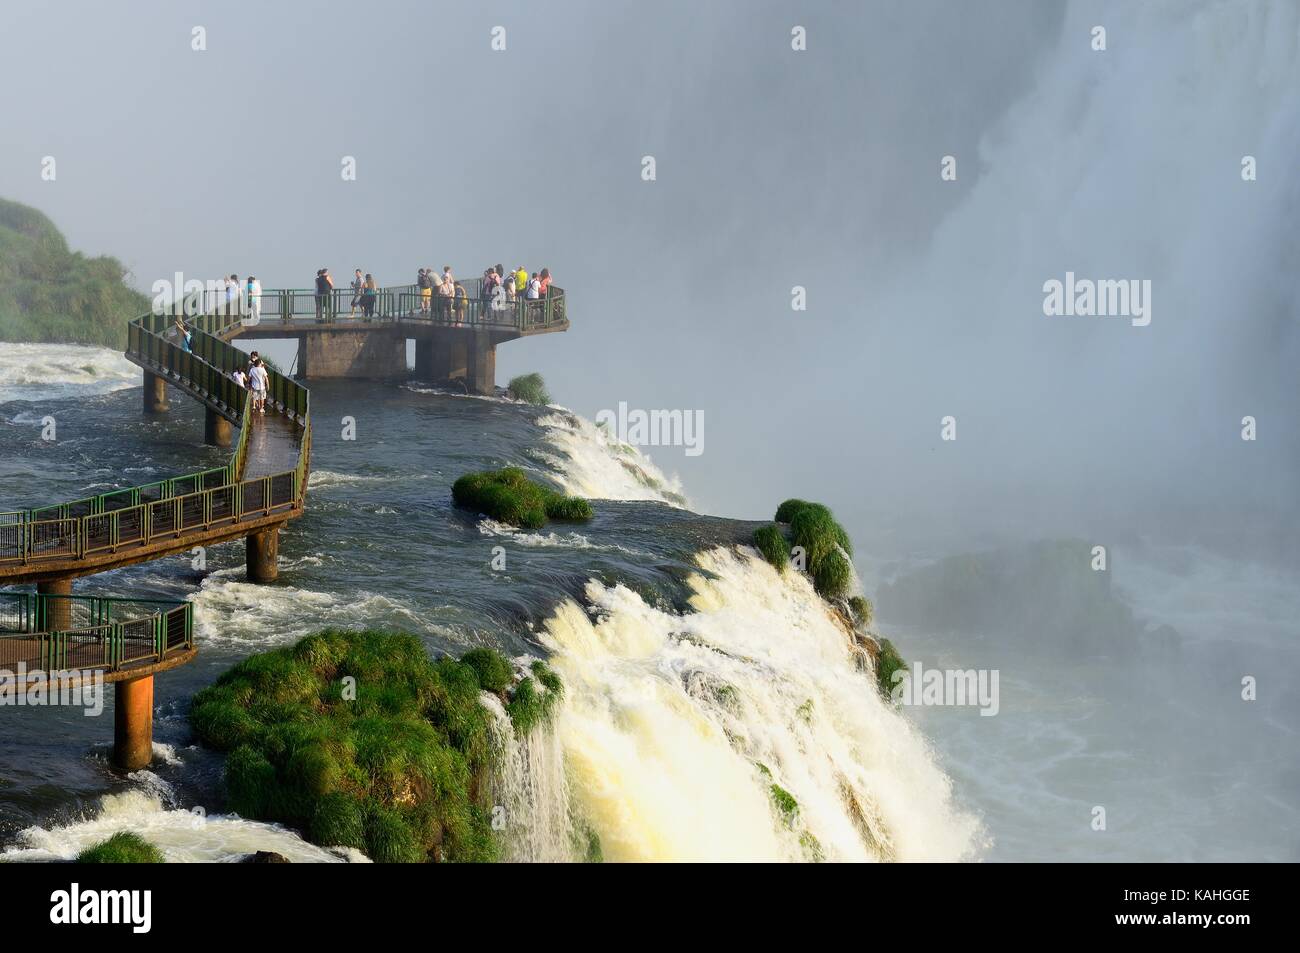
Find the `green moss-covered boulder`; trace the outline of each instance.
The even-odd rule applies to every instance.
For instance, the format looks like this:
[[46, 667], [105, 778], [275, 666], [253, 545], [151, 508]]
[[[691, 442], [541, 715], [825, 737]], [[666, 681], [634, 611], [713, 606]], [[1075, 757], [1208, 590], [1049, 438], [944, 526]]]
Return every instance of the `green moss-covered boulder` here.
[[[514, 678], [510, 662], [492, 649], [474, 649], [462, 659], [431, 659], [416, 636], [401, 633], [326, 631], [306, 638], [295, 645], [247, 658], [194, 697], [190, 724], [203, 743], [227, 753], [225, 779], [229, 808], [243, 816], [288, 824], [319, 845], [355, 847], [380, 862], [494, 860], [498, 847], [491, 829], [488, 783], [492, 770], [489, 713], [479, 701], [482, 690], [506, 695]], [[540, 661], [507, 701], [513, 718], [518, 710], [530, 727], [548, 714], [561, 689], [558, 677]]]
[[128, 831], [120, 831], [107, 839], [84, 850], [77, 857], [75, 862], [90, 864], [118, 864], [163, 863], [164, 859], [161, 851], [136, 833]]
[[876, 663], [876, 670], [877, 682], [882, 695], [888, 700], [895, 686], [894, 677], [895, 672], [907, 670], [907, 665], [890, 640], [881, 638], [879, 654]]
[[498, 521], [523, 528], [536, 529], [544, 526], [548, 519], [572, 521], [587, 520], [593, 516], [590, 503], [582, 498], [565, 496], [529, 479], [521, 468], [506, 467], [499, 470], [466, 474], [455, 481], [452, 490], [454, 502], [459, 506], [485, 514]]
[[551, 403], [542, 374], [534, 372], [512, 378], [508, 384], [507, 391], [511, 398], [536, 405], [547, 405]]
[[780, 528], [775, 523], [759, 527], [753, 534], [753, 541], [755, 546], [769, 563], [779, 572], [784, 572], [789, 564], [789, 543]]

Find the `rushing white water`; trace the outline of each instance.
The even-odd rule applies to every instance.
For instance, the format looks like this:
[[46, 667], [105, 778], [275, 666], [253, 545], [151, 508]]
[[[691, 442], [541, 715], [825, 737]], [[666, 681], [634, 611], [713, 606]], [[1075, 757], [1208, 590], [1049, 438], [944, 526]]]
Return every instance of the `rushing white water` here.
[[133, 790], [103, 796], [98, 812], [90, 818], [50, 829], [33, 827], [20, 832], [18, 845], [5, 849], [2, 858], [7, 861], [73, 860], [79, 853], [121, 831], [133, 831], [161, 850], [167, 862], [230, 862], [260, 850], [279, 853], [292, 862], [365, 862], [363, 854], [347, 849], [326, 850], [307, 843], [295, 833], [277, 825], [250, 821], [231, 815], [204, 816], [191, 810], [165, 807], [161, 796], [142, 790]]
[[547, 443], [555, 453], [537, 452], [537, 456], [558, 471], [556, 475], [566, 493], [597, 499], [649, 500], [687, 507], [688, 503], [677, 477], [667, 477], [648, 457], [633, 446], [620, 442], [605, 430], [582, 417], [562, 408], [557, 408], [554, 412], [539, 418], [537, 422], [544, 430]]
[[554, 723], [539, 725], [529, 735], [519, 736], [498, 697], [484, 692], [481, 697], [491, 716], [493, 743], [498, 756], [493, 777], [494, 803], [500, 812], [498, 822], [502, 831], [504, 859], [516, 862], [558, 862], [576, 859], [578, 849], [563, 756]]
[[[951, 785], [918, 732], [878, 695], [872, 674], [860, 670], [847, 633], [802, 575], [780, 575], [751, 551], [717, 548], [696, 557], [701, 571], [690, 579], [692, 612], [681, 616], [654, 608], [624, 586], [587, 585], [590, 612], [571, 602], [562, 605], [541, 634], [567, 689], [555, 723], [575, 811], [596, 831], [606, 860], [951, 860], [975, 857], [983, 843], [979, 823], [953, 806]], [[799, 806], [792, 816], [779, 808], [773, 784], [787, 792]]]
[[100, 395], [139, 385], [139, 371], [118, 352], [98, 347], [61, 344], [29, 344], [0, 342], [0, 402], [15, 400], [40, 401]]

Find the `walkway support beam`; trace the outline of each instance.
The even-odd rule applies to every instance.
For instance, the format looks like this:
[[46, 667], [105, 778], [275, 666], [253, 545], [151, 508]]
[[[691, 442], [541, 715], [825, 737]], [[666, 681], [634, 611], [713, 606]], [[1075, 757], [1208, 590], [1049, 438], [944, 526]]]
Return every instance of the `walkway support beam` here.
[[116, 683], [114, 717], [115, 729], [113, 755], [113, 764], [122, 771], [136, 771], [148, 766], [152, 760], [152, 736], [154, 681], [152, 674], [138, 678]]
[[246, 568], [248, 581], [261, 584], [272, 583], [278, 578], [278, 546], [279, 526], [272, 526], [258, 532], [249, 534], [246, 538]]
[[472, 393], [490, 396], [495, 393], [495, 347], [490, 331], [476, 330], [473, 334], [473, 340], [469, 342], [467, 386]]
[[[72, 601], [68, 599], [51, 599], [46, 602], [46, 614], [44, 628], [49, 631], [66, 631], [72, 628]], [[37, 592], [43, 595], [68, 596], [72, 594], [72, 576], [41, 581], [37, 583]]]
[[146, 414], [162, 413], [169, 410], [166, 388], [166, 383], [164, 379], [145, 370], [143, 376], [144, 389], [143, 396], [143, 409]]
[[205, 410], [205, 431], [204, 442], [209, 445], [228, 449], [232, 444], [232, 425], [228, 420], [208, 406]]

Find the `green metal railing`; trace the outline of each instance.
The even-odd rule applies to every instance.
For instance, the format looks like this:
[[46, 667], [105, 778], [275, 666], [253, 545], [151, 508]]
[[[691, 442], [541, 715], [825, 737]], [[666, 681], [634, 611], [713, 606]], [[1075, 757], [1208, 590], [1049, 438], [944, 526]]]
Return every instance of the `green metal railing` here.
[[229, 463], [222, 467], [61, 504], [23, 511], [0, 513], [0, 569], [10, 565], [83, 559], [129, 546], [143, 546], [164, 538], [176, 538], [302, 506], [309, 466], [310, 440], [309, 396], [306, 387], [269, 368], [268, 403], [304, 428], [295, 469], [244, 481], [251, 422], [250, 395], [229, 374], [246, 363], [248, 357], [221, 337], [235, 330], [239, 319], [223, 314], [185, 316], [186, 325], [192, 331], [190, 353], [165, 334], [176, 318], [168, 314], [147, 314], [130, 323], [127, 354], [151, 372], [197, 397], [215, 410], [240, 422], [240, 433]]
[[53, 672], [75, 670], [121, 671], [163, 661], [174, 652], [192, 649], [194, 642], [192, 605], [185, 601], [0, 592], [0, 670], [13, 673], [19, 670]]

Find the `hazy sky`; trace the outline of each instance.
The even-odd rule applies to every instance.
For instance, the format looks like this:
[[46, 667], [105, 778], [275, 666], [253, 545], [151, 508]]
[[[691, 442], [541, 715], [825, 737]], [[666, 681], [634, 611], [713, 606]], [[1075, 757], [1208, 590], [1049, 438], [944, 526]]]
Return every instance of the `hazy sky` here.
[[[374, 3], [141, 2], [4, 5], [0, 193], [46, 211], [80, 251], [120, 256], [143, 291], [160, 277], [256, 273], [266, 287], [307, 285], [317, 267], [370, 270], [383, 285], [411, 283], [419, 266], [448, 264], [470, 277], [492, 262], [550, 268], [570, 296], [571, 331], [499, 347], [497, 380], [539, 369], [557, 400], [588, 416], [619, 404], [704, 411], [706, 452], [692, 459], [672, 447], [651, 453], [706, 512], [762, 518], [789, 494], [826, 500], [858, 536], [924, 520], [965, 533], [1085, 531], [1104, 517], [1121, 526], [1136, 513], [1241, 510], [1269, 527], [1291, 513], [1300, 458], [1294, 416], [1297, 93], [1295, 5], [1229, 0], [1200, 3], [906, 2]], [[1143, 329], [1122, 318], [1044, 317], [1042, 283], [1069, 270], [1096, 278], [1153, 280], [1154, 321]], [[1242, 182], [1238, 162], [1248, 152], [1259, 159], [1259, 181]], [[1245, 414], [1260, 418], [1258, 442], [1239, 439]], [[942, 156], [957, 156], [957, 181], [940, 181]], [[957, 417], [958, 440], [940, 441], [942, 416]], [[1093, 24], [1108, 26], [1107, 50], [1089, 47]], [[808, 310], [791, 310], [793, 285], [808, 288]], [[40, 160], [56, 157], [57, 181], [40, 181]], [[642, 156], [656, 157], [657, 181], [641, 180]], [[791, 50], [793, 26], [807, 28], [807, 51]], [[357, 181], [340, 178], [342, 157], [356, 157]], [[506, 51], [489, 48], [495, 25], [506, 27]], [[195, 26], [206, 29], [206, 51], [190, 48]]]

